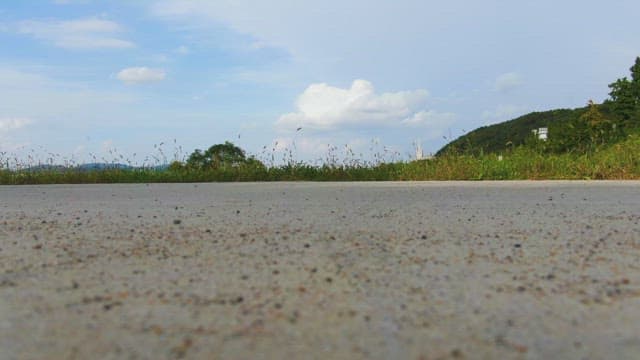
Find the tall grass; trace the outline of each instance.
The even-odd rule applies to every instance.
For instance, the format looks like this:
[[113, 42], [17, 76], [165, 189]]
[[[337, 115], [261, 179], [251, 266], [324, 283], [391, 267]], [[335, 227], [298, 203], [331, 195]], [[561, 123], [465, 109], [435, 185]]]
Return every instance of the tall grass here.
[[[33, 171], [18, 167], [10, 167], [8, 159], [0, 157], [0, 184], [61, 184], [102, 183], [204, 182], [261, 181], [400, 181], [423, 180], [503, 180], [582, 179], [640, 179], [640, 135], [634, 135], [620, 143], [585, 154], [548, 154], [530, 147], [518, 147], [500, 156], [495, 154], [473, 155], [446, 154], [433, 159], [414, 161], [395, 161], [396, 154], [375, 155], [373, 162], [359, 161], [349, 149], [345, 150], [346, 155], [341, 162], [336, 155], [337, 147], [330, 147], [326, 160], [314, 165], [296, 161], [292, 152], [285, 152], [284, 165], [274, 165], [274, 154], [269, 157], [272, 161], [265, 166], [257, 164], [224, 167], [216, 169], [202, 170], [186, 168], [162, 169], [147, 167], [128, 169], [112, 169], [85, 171], [52, 167], [48, 169]], [[160, 161], [168, 161], [161, 149], [155, 157]], [[53, 160], [49, 159], [48, 163], [53, 164]]]

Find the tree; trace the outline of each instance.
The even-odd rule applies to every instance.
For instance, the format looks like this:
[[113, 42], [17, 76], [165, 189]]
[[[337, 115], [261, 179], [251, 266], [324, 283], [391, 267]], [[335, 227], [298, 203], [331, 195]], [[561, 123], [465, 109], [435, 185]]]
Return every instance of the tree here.
[[631, 92], [634, 102], [636, 110], [636, 118], [640, 113], [640, 57], [637, 57], [634, 65], [630, 69], [632, 79], [631, 84]]
[[184, 169], [184, 164], [176, 159], [169, 164], [168, 170], [171, 171], [180, 171]]
[[202, 169], [215, 169], [229, 167], [236, 167], [242, 165], [254, 165], [261, 164], [260, 162], [252, 157], [247, 158], [244, 150], [230, 142], [228, 140], [223, 144], [217, 144], [212, 146], [204, 152], [197, 148], [189, 157], [187, 161], [187, 166], [191, 168]]
[[582, 114], [571, 119], [565, 122], [552, 122], [549, 127], [549, 131], [550, 137], [549, 142], [549, 146], [552, 152], [559, 153], [571, 152], [574, 153], [582, 153], [586, 151], [586, 147], [585, 145], [589, 140], [587, 123], [581, 119]]
[[604, 115], [600, 111], [597, 104], [590, 100], [588, 104], [588, 110], [580, 117], [580, 121], [586, 124], [590, 146], [597, 146], [605, 144], [611, 140], [614, 134], [613, 133], [615, 129], [612, 122], [606, 119]]
[[640, 115], [640, 57], [637, 57], [634, 64], [630, 69], [631, 75], [631, 80], [626, 77], [618, 79], [608, 87], [612, 90], [609, 94], [611, 98], [612, 106], [614, 112], [623, 119], [624, 123], [631, 123], [632, 126], [638, 126], [638, 118]]
[[586, 110], [580, 115], [566, 123], [552, 123], [549, 129], [549, 133], [551, 134], [549, 147], [552, 152], [560, 153], [565, 152], [580, 153], [584, 153], [595, 150], [599, 146], [605, 145], [614, 142], [619, 134], [616, 124], [611, 121], [601, 112], [600, 105], [596, 104], [592, 101], [589, 101]]
[[625, 120], [629, 120], [633, 115], [636, 110], [636, 102], [633, 96], [632, 83], [625, 77], [609, 85], [611, 91], [609, 94], [613, 103], [613, 108], [614, 112]]

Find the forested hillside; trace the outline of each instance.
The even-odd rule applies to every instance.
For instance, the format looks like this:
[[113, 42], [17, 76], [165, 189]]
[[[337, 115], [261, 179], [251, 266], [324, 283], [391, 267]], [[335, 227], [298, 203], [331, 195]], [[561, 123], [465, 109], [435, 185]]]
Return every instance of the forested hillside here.
[[534, 112], [509, 121], [488, 126], [484, 126], [470, 132], [462, 136], [443, 147], [437, 154], [438, 155], [449, 152], [460, 153], [474, 153], [472, 154], [501, 152], [508, 148], [512, 148], [524, 144], [532, 135], [532, 130], [553, 125], [559, 127], [567, 126], [573, 120], [578, 118], [585, 112], [585, 108], [575, 109], [576, 110], [566, 109], [553, 110], [542, 112]]

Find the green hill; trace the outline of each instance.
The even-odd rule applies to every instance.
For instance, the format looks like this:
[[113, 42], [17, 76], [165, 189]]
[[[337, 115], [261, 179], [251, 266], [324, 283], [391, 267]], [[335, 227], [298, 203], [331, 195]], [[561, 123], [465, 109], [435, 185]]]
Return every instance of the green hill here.
[[575, 120], [585, 113], [586, 108], [580, 108], [578, 109], [561, 109], [542, 112], [535, 112], [501, 123], [488, 126], [483, 126], [464, 135], [451, 142], [438, 151], [436, 155], [441, 155], [448, 152], [477, 154], [484, 153], [496, 153], [504, 151], [508, 148], [516, 147], [525, 143], [532, 135], [532, 130], [544, 127], [550, 128], [549, 137], [553, 136], [553, 129], [555, 128], [568, 126], [570, 122]]
[[[548, 139], [545, 150], [555, 153], [570, 152], [585, 149], [584, 144], [592, 139], [588, 139], [589, 129], [588, 121], [585, 120], [589, 106], [581, 108], [571, 109], [559, 109], [541, 112], [530, 113], [506, 122], [478, 128], [458, 138], [446, 145], [436, 153], [436, 157], [448, 153], [478, 155], [484, 153], [501, 153], [532, 141], [534, 138], [532, 130], [544, 127], [548, 128]], [[596, 110], [602, 117], [609, 127], [607, 137], [600, 145], [616, 143], [624, 139], [626, 135], [639, 132], [638, 121], [624, 119], [615, 112], [614, 104], [609, 100], [602, 104], [593, 104]]]

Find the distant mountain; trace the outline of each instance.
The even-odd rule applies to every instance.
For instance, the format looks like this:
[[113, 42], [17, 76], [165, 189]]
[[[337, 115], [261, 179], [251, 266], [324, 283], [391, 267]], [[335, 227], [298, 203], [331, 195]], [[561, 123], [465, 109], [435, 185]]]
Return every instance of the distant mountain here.
[[136, 168], [129, 165], [117, 163], [89, 163], [87, 164], [83, 164], [73, 167], [72, 169], [85, 171], [94, 170], [103, 170], [111, 169], [130, 170]]
[[38, 171], [63, 171], [68, 170], [68, 167], [61, 165], [57, 165], [41, 164], [43, 165], [38, 165], [29, 167], [22, 170], [35, 172]]
[[162, 165], [138, 167], [119, 163], [88, 163], [74, 166], [54, 165], [45, 164], [41, 165], [33, 166], [23, 169], [25, 171], [31, 171], [35, 172], [40, 171], [91, 171], [116, 170], [142, 170], [140, 169], [162, 171], [168, 169], [169, 165]]

